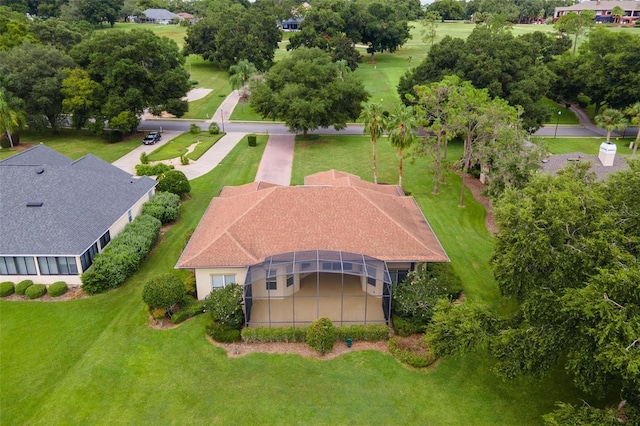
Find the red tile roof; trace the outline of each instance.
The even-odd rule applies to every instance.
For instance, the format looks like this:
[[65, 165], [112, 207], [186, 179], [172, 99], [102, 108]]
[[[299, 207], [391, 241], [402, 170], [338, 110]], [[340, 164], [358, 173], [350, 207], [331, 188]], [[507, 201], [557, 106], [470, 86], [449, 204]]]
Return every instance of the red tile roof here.
[[384, 261], [441, 262], [449, 260], [414, 199], [403, 195], [399, 186], [379, 185], [363, 181], [357, 176], [331, 170], [309, 176], [305, 180], [305, 186], [288, 187], [262, 183], [252, 183], [237, 187], [227, 187], [212, 201], [176, 266], [180, 268], [197, 268], [253, 265], [272, 255], [304, 250], [329, 250], [361, 253]]

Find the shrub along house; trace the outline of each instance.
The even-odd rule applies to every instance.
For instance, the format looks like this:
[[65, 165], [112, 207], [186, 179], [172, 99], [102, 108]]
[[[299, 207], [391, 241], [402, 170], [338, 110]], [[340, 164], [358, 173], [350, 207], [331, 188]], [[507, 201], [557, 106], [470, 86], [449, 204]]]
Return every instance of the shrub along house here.
[[213, 289], [236, 283], [244, 286], [244, 305], [246, 326], [277, 326], [306, 325], [319, 317], [328, 317], [337, 325], [377, 323], [389, 323], [392, 286], [422, 262], [448, 262], [447, 256], [414, 199], [405, 195], [399, 186], [372, 184], [350, 174], [333, 170], [307, 176], [303, 186], [282, 186], [261, 182], [252, 183], [237, 187], [225, 187], [211, 203], [175, 267], [195, 270], [198, 297], [203, 300]]
[[2, 186], [0, 194], [0, 281], [18, 282], [25, 279], [30, 279], [37, 283], [50, 284], [56, 281], [64, 281], [72, 285], [81, 285], [80, 274], [91, 266], [94, 256], [98, 253], [141, 212], [143, 204], [153, 196], [156, 180], [146, 177], [134, 177], [114, 166], [90, 154], [75, 161], [43, 145], [39, 145], [0, 162], [0, 179]]

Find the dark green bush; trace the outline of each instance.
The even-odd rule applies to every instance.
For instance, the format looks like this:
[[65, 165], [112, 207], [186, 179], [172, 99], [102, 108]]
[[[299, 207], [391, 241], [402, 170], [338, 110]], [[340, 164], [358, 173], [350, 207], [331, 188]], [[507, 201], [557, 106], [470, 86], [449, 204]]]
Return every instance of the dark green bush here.
[[218, 289], [214, 289], [205, 301], [205, 308], [210, 314], [212, 321], [220, 324], [227, 328], [240, 329], [244, 323], [244, 316], [242, 308], [243, 288], [237, 284], [232, 284]]
[[42, 284], [33, 284], [26, 289], [25, 294], [26, 295], [28, 299], [35, 299], [39, 298], [43, 296], [47, 293], [47, 289], [46, 285]]
[[106, 139], [108, 143], [114, 143], [119, 142], [123, 140], [123, 134], [121, 131], [117, 130], [113, 130], [111, 131], [106, 133]]
[[158, 176], [169, 171], [174, 169], [174, 166], [161, 163], [152, 165], [144, 164], [139, 164], [135, 166], [137, 176]]
[[164, 173], [163, 173], [157, 177], [158, 184], [155, 190], [173, 193], [181, 197], [190, 192], [191, 189], [189, 181], [183, 172], [176, 170], [170, 170]]
[[427, 268], [417, 271], [410, 272], [404, 282], [398, 284], [394, 289], [392, 307], [394, 322], [400, 317], [410, 324], [400, 323], [404, 332], [409, 332], [413, 329], [422, 333], [431, 321], [435, 305], [442, 299], [452, 300], [458, 297], [462, 289], [461, 281], [452, 268], [450, 264], [430, 264]]
[[180, 207], [180, 198], [178, 195], [168, 192], [157, 192], [152, 199], [143, 205], [142, 214], [146, 214], [154, 217], [159, 220], [164, 224], [174, 222], [179, 217]]
[[176, 276], [172, 274], [165, 274], [156, 276], [147, 281], [144, 287], [142, 297], [143, 302], [150, 308], [164, 308], [167, 313], [171, 314], [178, 303], [182, 301], [186, 293], [184, 283]]
[[149, 162], [148, 155], [146, 152], [142, 152], [139, 159], [141, 164], [143, 165], [147, 165]]
[[333, 349], [336, 339], [336, 333], [335, 328], [330, 319], [324, 317], [313, 321], [307, 329], [306, 341], [308, 346], [322, 354], [329, 352]]
[[248, 146], [252, 147], [256, 147], [257, 145], [257, 136], [253, 134], [247, 136], [248, 144]]
[[12, 133], [11, 138], [11, 142], [9, 139], [7, 135], [3, 132], [0, 136], [0, 148], [9, 148], [11, 147], [11, 143], [12, 141], [14, 147], [19, 145], [20, 141], [20, 136], [16, 133]]
[[215, 341], [225, 343], [231, 343], [236, 342], [240, 340], [240, 331], [237, 329], [230, 329], [216, 322], [210, 324], [207, 328], [207, 332]]
[[248, 343], [282, 342], [302, 342], [306, 341], [307, 327], [276, 327], [272, 328], [258, 327], [244, 327], [241, 332], [242, 340]]
[[424, 326], [420, 325], [415, 325], [411, 322], [399, 316], [393, 316], [393, 324], [394, 330], [396, 334], [402, 337], [406, 337], [416, 333], [420, 333], [424, 331]]
[[180, 309], [171, 316], [171, 322], [175, 324], [181, 323], [187, 319], [205, 312], [205, 305], [204, 301], [197, 301], [190, 304], [181, 305]]
[[25, 295], [26, 290], [31, 286], [34, 284], [32, 280], [24, 280], [20, 282], [15, 286], [15, 294], [20, 295]]
[[68, 291], [68, 287], [66, 282], [62, 281], [58, 281], [50, 285], [47, 290], [49, 295], [52, 297], [58, 297], [63, 295]]
[[194, 123], [190, 125], [190, 130], [188, 131], [192, 134], [199, 134], [201, 131], [200, 127], [196, 124]]
[[389, 327], [383, 324], [370, 324], [368, 325], [355, 325], [339, 327], [335, 328], [336, 341], [343, 341], [350, 337], [354, 341], [374, 341], [389, 340]]
[[157, 219], [148, 215], [143, 214], [136, 217], [133, 222], [129, 223], [122, 232], [115, 237], [102, 253], [97, 254], [92, 265], [81, 277], [83, 290], [89, 294], [97, 294], [120, 286], [139, 266], [153, 246], [159, 235], [161, 226], [161, 222]]
[[214, 122], [212, 122], [209, 126], [208, 130], [210, 134], [215, 135], [220, 133], [220, 128], [218, 124]]
[[397, 359], [404, 363], [417, 368], [423, 368], [429, 366], [435, 361], [435, 357], [427, 347], [423, 338], [416, 344], [409, 346], [403, 346], [396, 337], [388, 340], [388, 347], [392, 355]]
[[15, 293], [15, 286], [13, 282], [7, 282], [9, 281], [5, 282], [1, 282], [0, 285], [0, 297], [6, 297]]

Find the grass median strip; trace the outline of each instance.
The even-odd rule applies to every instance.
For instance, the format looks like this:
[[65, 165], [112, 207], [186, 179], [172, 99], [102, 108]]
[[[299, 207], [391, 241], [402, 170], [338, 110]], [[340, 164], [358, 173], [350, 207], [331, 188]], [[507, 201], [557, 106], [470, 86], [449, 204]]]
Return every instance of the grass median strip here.
[[[149, 161], [161, 161], [180, 157], [186, 154], [188, 158], [194, 161], [198, 159], [221, 138], [224, 134], [211, 135], [204, 132], [197, 134], [186, 132], [169, 141], [148, 155]], [[190, 152], [189, 149], [193, 144], [196, 144]]]

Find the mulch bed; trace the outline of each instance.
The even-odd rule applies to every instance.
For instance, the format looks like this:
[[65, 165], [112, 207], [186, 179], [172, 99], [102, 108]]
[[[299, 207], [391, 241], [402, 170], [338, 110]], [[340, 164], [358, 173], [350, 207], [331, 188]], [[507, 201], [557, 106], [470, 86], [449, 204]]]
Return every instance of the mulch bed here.
[[69, 289], [64, 295], [57, 297], [52, 297], [48, 295], [48, 294], [36, 299], [29, 299], [24, 295], [19, 295], [13, 294], [9, 296], [3, 298], [0, 300], [17, 301], [42, 302], [56, 302], [70, 300], [81, 299], [89, 297], [80, 287], [75, 288], [70, 286]]

